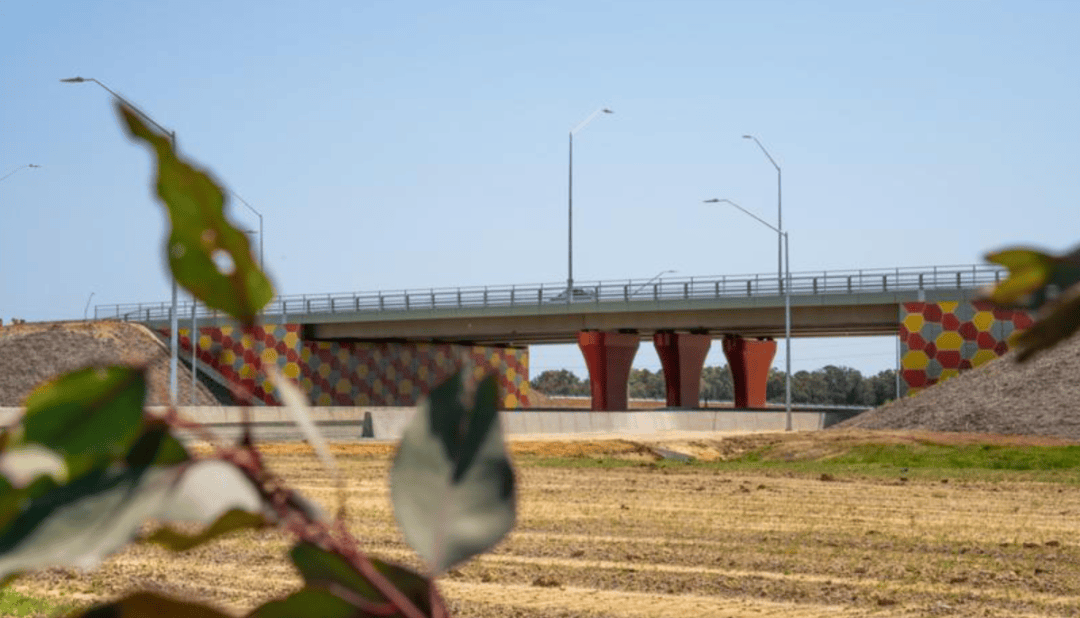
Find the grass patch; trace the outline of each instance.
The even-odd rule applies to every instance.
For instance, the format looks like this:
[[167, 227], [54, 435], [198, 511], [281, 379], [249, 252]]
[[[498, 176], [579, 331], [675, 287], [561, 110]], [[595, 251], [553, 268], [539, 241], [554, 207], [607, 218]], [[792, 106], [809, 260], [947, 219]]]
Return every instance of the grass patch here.
[[617, 469], [633, 467], [653, 467], [667, 463], [674, 463], [662, 461], [655, 462], [644, 462], [640, 460], [626, 459], [615, 457], [599, 457], [593, 456], [571, 457], [545, 457], [526, 456], [514, 458], [517, 463], [531, 466], [553, 468], [584, 468]]
[[55, 599], [30, 596], [10, 589], [0, 589], [0, 616], [7, 618], [40, 617], [52, 617], [64, 615], [79, 607], [79, 604]]
[[548, 457], [524, 458], [529, 465], [542, 467], [617, 469], [631, 467], [668, 468], [702, 467], [737, 472], [777, 472], [808, 476], [824, 474], [883, 478], [898, 477], [931, 479], [948, 478], [990, 481], [1029, 481], [1080, 484], [1080, 446], [1009, 446], [987, 445], [945, 445], [925, 442], [912, 444], [854, 444], [839, 455], [818, 459], [800, 459], [782, 455], [776, 445], [771, 445], [727, 461], [689, 461], [661, 460], [654, 462], [620, 458], [616, 456]]
[[920, 444], [856, 445], [844, 454], [831, 460], [838, 464], [846, 464], [895, 468], [975, 469], [1027, 471], [1036, 470], [1080, 470], [1080, 446], [1025, 446], [965, 445], [949, 446], [937, 444], [924, 443]]

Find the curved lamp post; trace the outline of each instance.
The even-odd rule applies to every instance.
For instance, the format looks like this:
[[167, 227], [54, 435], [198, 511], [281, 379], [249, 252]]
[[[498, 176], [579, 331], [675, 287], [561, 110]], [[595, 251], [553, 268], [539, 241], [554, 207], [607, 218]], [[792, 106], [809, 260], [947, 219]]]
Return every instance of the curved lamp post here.
[[260, 270], [264, 270], [263, 251], [263, 216], [246, 201], [233, 190], [229, 189], [229, 192], [235, 197], [257, 216], [259, 220], [259, 227], [258, 231], [259, 243], [259, 266]]
[[783, 229], [782, 222], [782, 175], [781, 168], [757, 138], [752, 135], [742, 135], [743, 139], [752, 139], [758, 146], [765, 155], [776, 170], [777, 174], [777, 190], [778, 214], [777, 225], [773, 229], [778, 232], [778, 280], [782, 281], [781, 249], [780, 244], [780, 235]]
[[[178, 290], [176, 280], [170, 270], [170, 275], [172, 282], [170, 321], [170, 405], [175, 407], [177, 403], [177, 375], [179, 342], [178, 337]], [[101, 82], [93, 78], [73, 77], [59, 80], [64, 83], [74, 83], [93, 82], [105, 90], [144, 119], [169, 136], [171, 148], [175, 153], [176, 147], [176, 133], [162, 126], [132, 103], [109, 88]]]
[[635, 296], [637, 293], [646, 287], [651, 283], [666, 274], [672, 273], [676, 273], [676, 270], [665, 270], [660, 272], [655, 275], [648, 281], [641, 285], [630, 294], [631, 297]]
[[572, 302], [573, 295], [572, 254], [573, 237], [572, 232], [572, 224], [573, 220], [572, 213], [573, 189], [573, 140], [574, 134], [580, 131], [584, 128], [601, 114], [610, 114], [614, 113], [611, 109], [605, 108], [600, 108], [594, 112], [569, 132], [569, 148], [568, 203], [568, 264], [567, 303]]
[[19, 171], [23, 169], [32, 168], [40, 168], [40, 165], [32, 164], [25, 164], [15, 168], [11, 171], [0, 178], [0, 181], [2, 181], [13, 175]]
[[792, 431], [791, 389], [791, 277], [788, 248], [788, 232], [783, 232], [733, 201], [728, 199], [719, 199], [704, 200], [705, 203], [727, 203], [753, 218], [767, 227], [777, 232], [783, 240], [783, 253], [786, 275], [786, 283], [783, 288], [785, 307], [785, 346], [786, 350], [785, 389], [786, 431]]

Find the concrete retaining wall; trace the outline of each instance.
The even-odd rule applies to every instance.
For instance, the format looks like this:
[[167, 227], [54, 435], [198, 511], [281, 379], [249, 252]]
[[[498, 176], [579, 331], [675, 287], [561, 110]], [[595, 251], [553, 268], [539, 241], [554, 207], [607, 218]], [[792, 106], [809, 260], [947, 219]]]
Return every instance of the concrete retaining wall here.
[[[782, 410], [754, 411], [720, 410], [636, 410], [616, 412], [518, 410], [500, 412], [505, 434], [514, 435], [614, 433], [639, 434], [668, 431], [731, 432], [759, 432], [784, 431], [786, 413]], [[313, 420], [323, 428], [329, 440], [334, 441], [358, 439], [362, 437], [365, 418], [370, 416], [373, 439], [396, 440], [400, 438], [406, 425], [416, 411], [416, 407], [312, 407]], [[298, 435], [292, 427], [292, 418], [283, 407], [259, 407], [249, 410], [255, 425], [255, 438], [269, 440], [297, 440]], [[181, 413], [226, 438], [236, 434], [242, 419], [242, 409], [237, 407], [180, 407]], [[792, 411], [793, 428], [798, 431], [822, 429], [854, 415], [855, 411], [830, 412]], [[20, 408], [0, 408], [0, 424], [12, 423], [20, 413]], [[150, 407], [151, 412], [163, 413], [165, 408]]]

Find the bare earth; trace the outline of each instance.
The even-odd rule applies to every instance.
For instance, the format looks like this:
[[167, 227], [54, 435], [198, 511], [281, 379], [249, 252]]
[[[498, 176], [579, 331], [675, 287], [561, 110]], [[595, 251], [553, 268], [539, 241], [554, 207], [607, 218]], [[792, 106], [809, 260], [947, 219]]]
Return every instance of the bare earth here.
[[915, 395], [862, 414], [837, 426], [873, 429], [922, 429], [938, 431], [1047, 435], [1080, 440], [1080, 336], [1075, 336], [1052, 349], [1042, 353], [1023, 364], [1016, 363], [1012, 353], [932, 387]]
[[[721, 459], [764, 444], [779, 444], [799, 458], [855, 441], [909, 441], [935, 438], [925, 433], [844, 431], [660, 440], [512, 441], [519, 477], [519, 522], [514, 532], [492, 552], [445, 576], [439, 584], [457, 617], [539, 617], [772, 616], [799, 618], [834, 616], [1080, 616], [1079, 492], [1070, 484], [1013, 481], [993, 482], [848, 478], [826, 479], [720, 470], [704, 467], [666, 468], [654, 466], [652, 449], [660, 445]], [[132, 547], [89, 574], [57, 569], [19, 579], [14, 588], [29, 593], [87, 599], [106, 598], [137, 587], [199, 598], [238, 614], [297, 587], [300, 581], [283, 557], [290, 543], [282, 534], [243, 533], [177, 557], [151, 546]], [[415, 565], [393, 522], [386, 481], [392, 444], [338, 444], [333, 449], [346, 474], [349, 525], [373, 555]], [[333, 485], [305, 444], [266, 445], [271, 465], [295, 487], [332, 512], [336, 506]], [[640, 462], [637, 466], [617, 468], [551, 468], [529, 464], [538, 456], [603, 456]], [[1054, 438], [993, 438], [1010, 443], [1055, 443]], [[957, 441], [983, 441], [953, 434]]]
[[[516, 530], [493, 551], [444, 576], [439, 584], [456, 617], [538, 617], [771, 616], [786, 618], [886, 616], [1080, 616], [1080, 477], [1066, 470], [1060, 482], [1034, 482], [1017, 473], [991, 482], [960, 474], [955, 478], [834, 478], [707, 467], [662, 467], [655, 464], [661, 450], [689, 454], [700, 460], [725, 460], [768, 445], [774, 458], [807, 459], [825, 458], [854, 444], [917, 442], [1038, 445], [1067, 444], [1080, 440], [1077, 410], [1080, 340], [1076, 339], [1022, 367], [1000, 359], [913, 397], [861, 415], [837, 430], [789, 434], [662, 434], [651, 436], [511, 441], [519, 477], [519, 512]], [[278, 532], [242, 533], [176, 557], [152, 546], [131, 547], [89, 574], [59, 568], [23, 577], [12, 584], [16, 590], [57, 598], [99, 600], [139, 588], [196, 597], [238, 614], [297, 588], [300, 581], [284, 557], [290, 541]], [[348, 524], [372, 554], [416, 566], [392, 519], [386, 480], [393, 444], [336, 444], [333, 450], [345, 472]], [[45, 329], [6, 339], [8, 328], [0, 329], [0, 394], [9, 397], [39, 377], [29, 372], [27, 359], [94, 356], [88, 351], [49, 347], [78, 340], [96, 355], [96, 342], [116, 337], [91, 325], [74, 340]], [[337, 506], [333, 484], [305, 444], [265, 444], [270, 464], [296, 488], [334, 513]], [[536, 463], [538, 457], [600, 457], [625, 460], [635, 465], [613, 468], [544, 467]]]
[[[139, 324], [99, 321], [95, 322], [69, 322], [31, 323], [0, 326], [0, 406], [20, 406], [26, 397], [38, 384], [57, 375], [93, 364], [121, 364], [149, 366], [147, 405], [167, 405], [169, 401], [169, 385], [168, 348], [149, 330]], [[180, 364], [178, 373], [178, 403], [188, 406], [191, 401], [191, 373]], [[196, 390], [195, 405], [218, 405], [218, 400], [200, 383]]]

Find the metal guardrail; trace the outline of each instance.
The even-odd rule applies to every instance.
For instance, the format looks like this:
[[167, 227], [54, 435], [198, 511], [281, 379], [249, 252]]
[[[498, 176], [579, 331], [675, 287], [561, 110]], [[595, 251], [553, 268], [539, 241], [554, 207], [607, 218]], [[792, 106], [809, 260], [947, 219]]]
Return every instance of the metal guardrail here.
[[[575, 285], [572, 299], [568, 302], [565, 283], [461, 287], [346, 293], [289, 295], [273, 298], [263, 312], [264, 316], [424, 311], [436, 309], [468, 309], [492, 307], [543, 306], [720, 299], [725, 298], [782, 296], [784, 283], [774, 274], [755, 274], [696, 277], [674, 277], [655, 280], [624, 280], [581, 282]], [[791, 273], [791, 295], [853, 294], [950, 289], [972, 289], [999, 282], [1007, 271], [997, 265], [971, 265], [825, 271]], [[115, 319], [129, 321], [154, 321], [170, 319], [170, 302], [95, 305], [94, 319]], [[195, 311], [198, 317], [220, 317], [219, 313], [198, 304]], [[178, 304], [178, 313], [181, 318], [192, 316], [192, 301]]]

